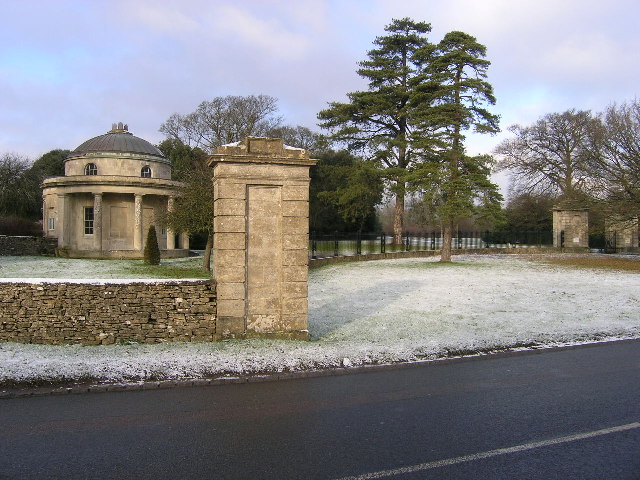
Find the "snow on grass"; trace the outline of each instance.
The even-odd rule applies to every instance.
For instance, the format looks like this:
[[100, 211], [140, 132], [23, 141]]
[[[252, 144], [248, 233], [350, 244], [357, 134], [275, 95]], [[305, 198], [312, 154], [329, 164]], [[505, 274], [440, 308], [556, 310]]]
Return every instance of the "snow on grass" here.
[[453, 264], [440, 264], [432, 259], [385, 260], [328, 266], [310, 271], [309, 298], [309, 328], [312, 341], [254, 340], [211, 343], [170, 343], [151, 345], [119, 345], [91, 347], [0, 344], [0, 382], [73, 381], [77, 380], [126, 381], [191, 378], [319, 368], [348, 364], [355, 365], [396, 362], [439, 357], [466, 352], [486, 351], [530, 345], [548, 345], [640, 336], [640, 274], [631, 272], [564, 267], [540, 262], [524, 256], [458, 256]]
[[36, 282], [70, 280], [80, 281], [105, 280], [134, 280], [164, 278], [183, 278], [187, 277], [202, 278], [207, 276], [201, 268], [202, 257], [192, 257], [168, 259], [162, 259], [160, 266], [145, 265], [143, 260], [107, 260], [85, 259], [69, 259], [53, 257], [31, 256], [0, 256], [0, 283], [13, 281]]

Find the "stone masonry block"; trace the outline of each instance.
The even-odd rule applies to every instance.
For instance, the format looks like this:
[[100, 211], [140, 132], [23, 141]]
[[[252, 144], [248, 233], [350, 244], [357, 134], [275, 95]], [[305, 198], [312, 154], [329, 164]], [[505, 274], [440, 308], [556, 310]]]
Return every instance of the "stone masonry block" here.
[[307, 182], [306, 184], [302, 185], [285, 185], [283, 188], [282, 197], [283, 201], [309, 201], [309, 186]]
[[309, 244], [308, 235], [304, 234], [293, 234], [283, 234], [283, 248], [287, 250], [292, 250], [303, 249], [307, 250], [309, 248]]
[[237, 199], [244, 200], [246, 195], [246, 183], [223, 183], [216, 181], [214, 184], [215, 191], [214, 196], [215, 199]]
[[308, 231], [308, 226], [309, 222], [307, 217], [284, 217], [282, 220], [282, 225], [283, 233], [289, 233], [306, 234]]
[[244, 316], [237, 317], [219, 316], [216, 323], [216, 335], [222, 338], [236, 338], [244, 335], [245, 331], [245, 323]]
[[219, 283], [217, 289], [218, 301], [229, 300], [245, 300], [245, 283], [238, 283], [222, 282], [224, 283]]
[[222, 233], [245, 233], [246, 220], [244, 216], [215, 216], [214, 219], [214, 231]]
[[284, 298], [308, 298], [308, 286], [306, 282], [284, 282], [282, 292]]
[[221, 286], [219, 285], [226, 282], [235, 283], [240, 283], [245, 281], [245, 270], [244, 266], [230, 266], [215, 264], [215, 276], [218, 283], [218, 288]]
[[[282, 316], [282, 322], [288, 326], [289, 331], [306, 331], [308, 328], [308, 318], [307, 314], [290, 314]], [[308, 338], [304, 338], [305, 340]]]
[[308, 314], [308, 303], [307, 298], [284, 298], [282, 304], [282, 315], [299, 314]]
[[236, 299], [229, 299], [225, 300], [220, 298], [217, 301], [217, 314], [219, 318], [226, 317], [244, 317], [245, 313], [245, 304], [244, 300]]
[[282, 270], [284, 275], [282, 277], [284, 282], [308, 282], [308, 271], [307, 264], [303, 266], [284, 266]]
[[216, 267], [217, 266], [240, 268], [244, 267], [246, 260], [246, 254], [244, 250], [236, 249], [218, 249], [214, 259]]
[[228, 199], [222, 198], [214, 201], [214, 208], [215, 216], [243, 216], [245, 213], [245, 201], [237, 199]]
[[246, 244], [245, 237], [245, 233], [217, 233], [214, 238], [214, 246], [216, 253], [220, 250], [232, 250], [230, 249], [244, 250]]
[[308, 256], [309, 254], [307, 249], [300, 249], [296, 250], [283, 250], [283, 265], [288, 265], [292, 266], [299, 265], [308, 265]]
[[307, 218], [309, 209], [308, 202], [300, 200], [301, 201], [282, 201], [282, 213], [284, 217], [302, 217]]

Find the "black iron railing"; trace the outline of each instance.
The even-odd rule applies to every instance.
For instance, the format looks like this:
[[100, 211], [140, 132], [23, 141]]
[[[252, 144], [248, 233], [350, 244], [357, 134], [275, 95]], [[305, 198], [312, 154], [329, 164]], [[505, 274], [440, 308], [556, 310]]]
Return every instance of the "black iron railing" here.
[[[402, 243], [394, 242], [394, 236], [385, 232], [367, 233], [362, 232], [346, 233], [318, 234], [314, 232], [310, 233], [309, 252], [310, 258], [320, 258], [369, 254], [377, 254], [390, 252], [438, 250], [442, 248], [443, 240], [441, 231], [432, 231], [417, 233], [408, 233], [402, 236]], [[471, 249], [551, 246], [553, 242], [552, 233], [548, 231], [530, 232], [497, 232], [481, 231], [467, 232], [458, 231], [453, 234], [452, 249]]]

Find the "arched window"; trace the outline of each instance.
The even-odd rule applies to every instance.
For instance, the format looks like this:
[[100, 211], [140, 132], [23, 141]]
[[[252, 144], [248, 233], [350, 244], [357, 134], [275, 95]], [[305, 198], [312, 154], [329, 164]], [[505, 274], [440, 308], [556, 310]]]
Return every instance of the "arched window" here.
[[141, 170], [141, 177], [146, 178], [151, 178], [152, 174], [151, 169], [149, 166], [143, 166]]
[[97, 175], [98, 173], [97, 167], [94, 163], [90, 163], [85, 166], [85, 175]]

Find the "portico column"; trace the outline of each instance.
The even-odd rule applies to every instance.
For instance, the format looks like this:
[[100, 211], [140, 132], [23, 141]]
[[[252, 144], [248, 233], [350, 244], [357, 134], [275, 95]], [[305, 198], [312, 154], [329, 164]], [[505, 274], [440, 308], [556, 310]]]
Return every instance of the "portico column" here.
[[[167, 231], [167, 250], [171, 250], [175, 249], [175, 235], [174, 230], [168, 227], [166, 233]], [[169, 213], [173, 211], [174, 207], [174, 197], [171, 196], [168, 198], [167, 209]]]
[[181, 233], [180, 236], [180, 240], [181, 248], [184, 249], [189, 249], [189, 237], [188, 233]]
[[102, 193], [95, 193], [94, 196], [94, 248], [98, 251], [102, 251]]
[[143, 231], [142, 210], [142, 206], [143, 194], [134, 194], [134, 211], [135, 215], [134, 230], [134, 250], [141, 251], [143, 247]]
[[58, 224], [56, 227], [58, 238], [58, 247], [61, 248], [67, 246], [66, 238], [68, 237], [68, 225], [67, 218], [69, 214], [69, 196], [66, 194], [58, 194], [57, 197], [58, 203], [57, 207], [58, 213]]

